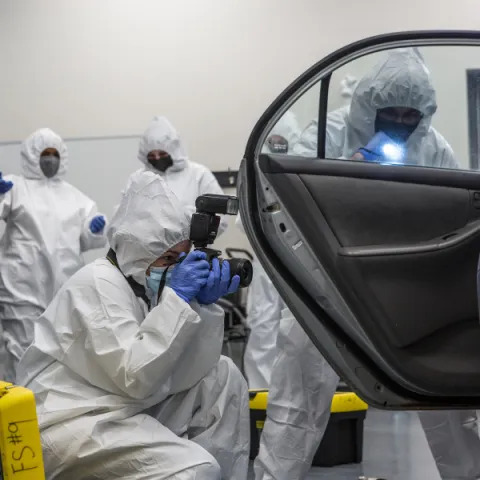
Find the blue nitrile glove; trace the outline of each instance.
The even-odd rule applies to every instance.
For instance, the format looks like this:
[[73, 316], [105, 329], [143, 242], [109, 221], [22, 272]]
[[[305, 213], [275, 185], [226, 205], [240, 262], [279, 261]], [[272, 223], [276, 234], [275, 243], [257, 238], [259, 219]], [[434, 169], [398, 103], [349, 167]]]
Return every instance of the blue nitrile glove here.
[[13, 182], [4, 180], [2, 176], [2, 174], [0, 171], [0, 194], [4, 194], [8, 192], [13, 186]]
[[106, 223], [105, 218], [101, 215], [96, 215], [92, 220], [90, 224], [90, 230], [93, 234], [97, 234], [103, 231], [104, 228]]
[[[402, 151], [403, 149], [401, 145], [393, 141], [388, 135], [381, 131], [378, 131], [365, 147], [359, 149], [358, 152], [361, 153], [365, 160], [369, 161], [388, 160], [393, 160], [391, 161], [399, 160], [402, 155]], [[396, 158], [389, 158], [392, 154]]]
[[[176, 265], [172, 272], [169, 287], [181, 298], [186, 302], [189, 303], [194, 299], [200, 290], [205, 284], [209, 276], [210, 266], [206, 259], [206, 253], [198, 251], [191, 251], [182, 262]], [[181, 254], [180, 259], [186, 256]]]
[[234, 293], [238, 289], [240, 282], [240, 277], [236, 275], [230, 280], [230, 265], [225, 259], [220, 267], [219, 259], [215, 258], [212, 261], [212, 268], [209, 274], [207, 282], [200, 290], [196, 298], [200, 304], [207, 305], [214, 303], [220, 298], [228, 294]]

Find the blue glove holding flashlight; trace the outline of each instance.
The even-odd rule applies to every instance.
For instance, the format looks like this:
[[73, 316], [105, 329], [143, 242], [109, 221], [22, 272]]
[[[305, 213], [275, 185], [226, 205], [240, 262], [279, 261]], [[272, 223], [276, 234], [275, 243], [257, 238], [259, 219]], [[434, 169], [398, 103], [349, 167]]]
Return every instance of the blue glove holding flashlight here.
[[404, 154], [404, 149], [401, 144], [393, 141], [388, 135], [381, 131], [378, 131], [365, 147], [359, 149], [357, 153], [360, 153], [364, 160], [371, 161], [399, 162], [403, 160]]

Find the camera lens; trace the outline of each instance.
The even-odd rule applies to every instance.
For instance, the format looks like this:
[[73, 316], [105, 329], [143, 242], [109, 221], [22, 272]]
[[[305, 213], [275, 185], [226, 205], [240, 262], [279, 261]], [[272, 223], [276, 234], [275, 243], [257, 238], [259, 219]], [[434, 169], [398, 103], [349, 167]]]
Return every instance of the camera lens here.
[[235, 215], [237, 214], [239, 210], [239, 205], [238, 207], [239, 202], [237, 198], [233, 198], [235, 199], [229, 199], [227, 203], [226, 212], [229, 215]]
[[248, 259], [238, 258], [233, 258], [228, 260], [230, 265], [230, 269], [231, 277], [238, 275], [240, 278], [240, 287], [248, 287], [252, 280], [253, 272], [253, 268], [251, 263]]

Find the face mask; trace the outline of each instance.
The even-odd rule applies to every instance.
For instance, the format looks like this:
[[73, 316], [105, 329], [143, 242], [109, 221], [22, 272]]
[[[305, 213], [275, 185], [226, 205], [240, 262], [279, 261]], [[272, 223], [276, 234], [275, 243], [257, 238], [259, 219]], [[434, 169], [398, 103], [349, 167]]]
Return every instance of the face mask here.
[[171, 266], [166, 273], [167, 267], [151, 267], [149, 275], [146, 277], [146, 281], [148, 289], [147, 294], [149, 297], [152, 308], [156, 306], [162, 278], [165, 273], [165, 286], [169, 285], [173, 269]]
[[165, 156], [158, 159], [154, 159], [148, 160], [148, 163], [154, 167], [157, 170], [161, 172], [165, 172], [167, 169], [173, 165], [173, 161], [170, 155], [167, 156]]
[[60, 159], [53, 155], [46, 155], [40, 157], [40, 166], [41, 170], [45, 176], [45, 177], [50, 178], [54, 177], [57, 173], [59, 169], [60, 163]]
[[375, 133], [382, 132], [389, 136], [393, 141], [400, 143], [406, 143], [409, 138], [418, 126], [418, 124], [408, 125], [394, 121], [384, 119], [377, 115], [375, 122]]
[[268, 138], [267, 143], [269, 149], [271, 153], [278, 154], [287, 154], [289, 149], [288, 141], [284, 138], [279, 135], [273, 135]]

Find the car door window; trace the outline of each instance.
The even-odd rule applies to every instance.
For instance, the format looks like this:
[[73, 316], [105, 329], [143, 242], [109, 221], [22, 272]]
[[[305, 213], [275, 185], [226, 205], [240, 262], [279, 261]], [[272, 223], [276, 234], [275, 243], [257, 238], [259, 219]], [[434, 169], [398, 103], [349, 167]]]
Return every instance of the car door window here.
[[[291, 156], [298, 155], [297, 145], [301, 137], [307, 142], [312, 142], [314, 150], [311, 155], [316, 156], [317, 132], [316, 128], [319, 109], [320, 92], [321, 82], [317, 81], [307, 91], [299, 96], [290, 109], [283, 113], [279, 119], [269, 128], [262, 150], [263, 153], [283, 154]], [[314, 125], [314, 136], [311, 140], [307, 138], [307, 135]], [[306, 150], [310, 148], [307, 145]]]
[[[398, 164], [442, 168], [470, 169], [468, 125], [468, 113], [467, 70], [479, 65], [477, 49], [471, 47], [434, 46], [430, 47], [391, 49], [357, 58], [332, 73], [329, 90], [326, 157], [331, 158], [376, 161], [385, 164]], [[354, 76], [358, 81], [349, 106], [341, 107], [341, 80], [346, 74]]]
[[[340, 67], [333, 72], [329, 80], [327, 108], [327, 124], [325, 130], [325, 157], [346, 160], [375, 161], [385, 164], [397, 164], [441, 168], [468, 169], [477, 167], [471, 159], [472, 143], [479, 130], [469, 131], [469, 111], [478, 107], [470, 102], [472, 95], [468, 90], [467, 71], [479, 67], [478, 52], [473, 47], [432, 46], [424, 47], [391, 49], [362, 56]], [[313, 158], [317, 157], [317, 147], [319, 116], [321, 109], [320, 89], [321, 83], [320, 79], [307, 92], [297, 99], [271, 130], [285, 131], [285, 125], [290, 125], [290, 140], [287, 154]], [[345, 95], [345, 82], [349, 79], [355, 83], [350, 97]]]

